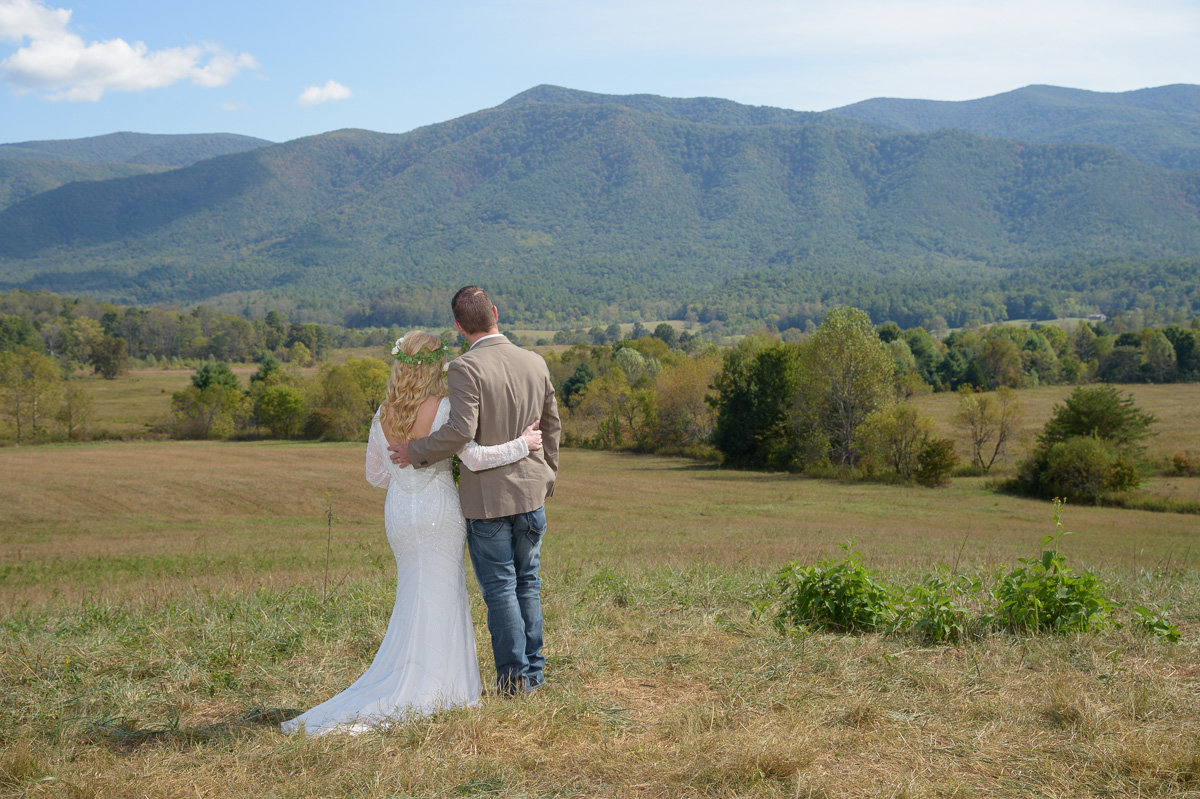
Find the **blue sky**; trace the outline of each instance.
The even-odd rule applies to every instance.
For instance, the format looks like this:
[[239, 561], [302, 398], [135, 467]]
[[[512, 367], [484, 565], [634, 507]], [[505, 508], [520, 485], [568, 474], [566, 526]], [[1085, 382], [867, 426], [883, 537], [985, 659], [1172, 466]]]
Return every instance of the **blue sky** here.
[[952, 100], [972, 99], [1038, 83], [1102, 91], [1119, 91], [1176, 83], [1200, 83], [1200, 3], [1195, 0], [1017, 0], [1003, 2], [972, 0], [763, 0], [666, 2], [662, 0], [572, 0], [325, 2], [103, 0], [0, 0], [0, 142], [83, 137], [125, 130], [152, 133], [233, 132], [279, 141], [350, 127], [397, 133], [493, 106], [532, 86], [547, 83], [600, 93], [722, 97], [749, 104], [819, 111], [878, 96]]

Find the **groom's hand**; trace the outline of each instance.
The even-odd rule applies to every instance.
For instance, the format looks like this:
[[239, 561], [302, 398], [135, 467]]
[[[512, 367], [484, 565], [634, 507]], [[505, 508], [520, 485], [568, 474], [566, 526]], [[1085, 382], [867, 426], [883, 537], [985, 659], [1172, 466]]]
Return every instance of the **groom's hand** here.
[[407, 440], [402, 442], [390, 445], [387, 450], [391, 451], [391, 459], [394, 464], [401, 468], [409, 466], [411, 462], [409, 458], [408, 445]]

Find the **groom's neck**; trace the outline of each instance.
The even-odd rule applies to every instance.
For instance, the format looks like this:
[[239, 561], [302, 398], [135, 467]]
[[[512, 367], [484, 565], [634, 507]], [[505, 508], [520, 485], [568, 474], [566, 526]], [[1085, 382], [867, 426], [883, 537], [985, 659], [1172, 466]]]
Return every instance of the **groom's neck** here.
[[476, 341], [486, 336], [499, 334], [498, 326], [494, 326], [489, 329], [480, 333], [464, 334], [464, 337], [467, 341], [469, 345], [473, 346]]

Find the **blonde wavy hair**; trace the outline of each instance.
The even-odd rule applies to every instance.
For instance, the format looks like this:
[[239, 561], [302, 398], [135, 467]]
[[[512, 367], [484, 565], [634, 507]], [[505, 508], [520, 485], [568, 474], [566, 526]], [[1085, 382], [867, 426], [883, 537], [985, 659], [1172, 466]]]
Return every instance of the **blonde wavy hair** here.
[[[442, 362], [438, 359], [428, 363], [409, 364], [397, 359], [393, 364], [388, 384], [381, 422], [389, 440], [394, 442], [408, 439], [415, 421], [418, 408], [428, 397], [446, 395], [446, 380]], [[400, 350], [410, 356], [439, 349], [444, 345], [439, 338], [420, 330], [414, 330], [405, 335], [400, 343]]]

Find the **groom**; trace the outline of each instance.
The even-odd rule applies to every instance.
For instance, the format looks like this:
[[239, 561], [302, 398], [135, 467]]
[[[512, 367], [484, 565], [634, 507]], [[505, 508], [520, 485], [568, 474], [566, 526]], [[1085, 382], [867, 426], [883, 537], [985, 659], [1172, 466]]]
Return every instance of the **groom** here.
[[450, 404], [449, 422], [427, 437], [390, 446], [393, 463], [421, 468], [452, 456], [472, 439], [481, 445], [495, 445], [517, 438], [531, 421], [540, 420], [543, 448], [512, 464], [476, 473], [461, 469], [459, 492], [468, 530], [468, 550], [486, 604], [499, 692], [506, 694], [534, 691], [544, 683], [543, 628], [540, 598], [540, 545], [546, 528], [544, 499], [552, 494], [557, 474], [560, 425], [554, 391], [544, 359], [518, 347], [497, 331], [498, 312], [483, 289], [470, 285], [459, 290], [451, 301], [455, 326], [471, 345], [468, 352], [450, 362], [447, 373]]

